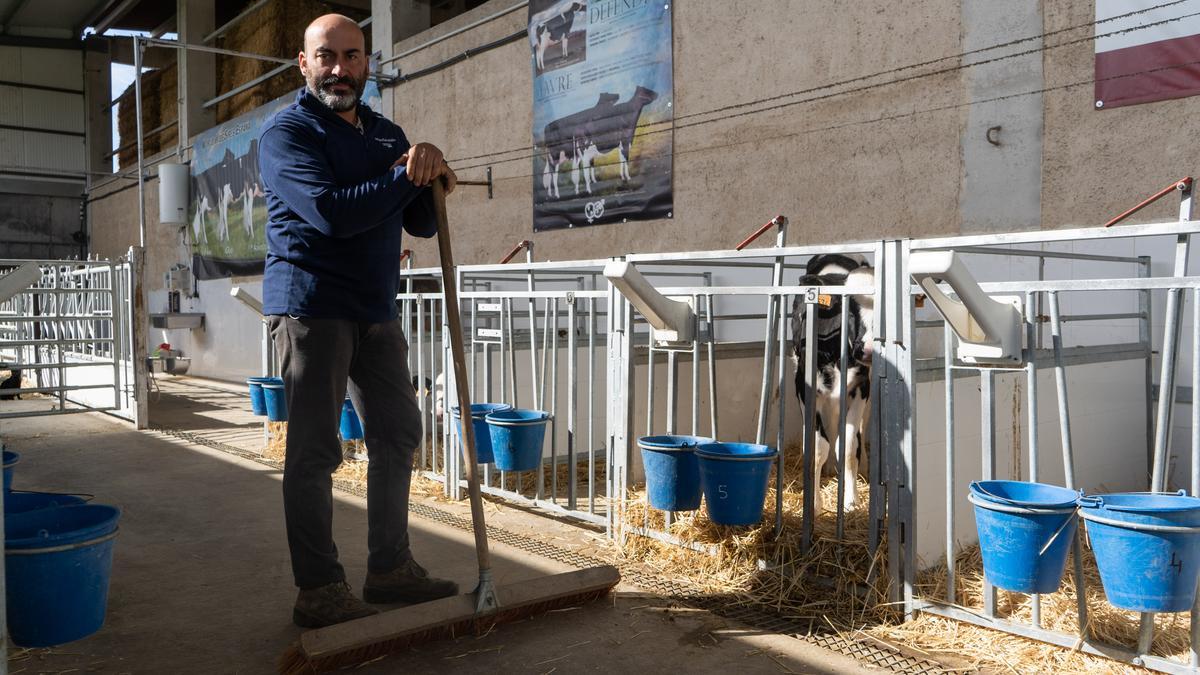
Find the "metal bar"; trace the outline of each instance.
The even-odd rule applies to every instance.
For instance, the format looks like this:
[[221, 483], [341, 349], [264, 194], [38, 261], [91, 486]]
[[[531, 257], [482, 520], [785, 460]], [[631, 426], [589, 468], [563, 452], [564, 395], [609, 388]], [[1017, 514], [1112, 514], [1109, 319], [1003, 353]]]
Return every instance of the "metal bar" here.
[[839, 352], [838, 409], [839, 413], [837, 427], [835, 458], [837, 464], [836, 527], [837, 540], [843, 540], [845, 515], [843, 506], [847, 487], [845, 466], [846, 462], [847, 422], [847, 379], [849, 342], [848, 335], [848, 320], [849, 304], [844, 298], [840, 305], [839, 322], [840, 348]]
[[1194, 675], [1194, 671], [1186, 664], [1164, 658], [1135, 653], [1123, 648], [1089, 640], [1084, 640], [1051, 630], [1036, 628], [1007, 621], [1003, 619], [985, 617], [966, 609], [945, 606], [932, 601], [921, 601], [918, 610], [991, 629], [1002, 631], [1056, 645], [1072, 650], [1153, 669], [1161, 672], [1182, 675]]
[[[1025, 312], [1026, 348], [1026, 404], [1027, 410], [1029, 466], [1029, 481], [1038, 482], [1039, 478], [1038, 417], [1036, 349], [1036, 331], [1038, 324], [1034, 293], [1028, 291], [1025, 295], [1024, 308]], [[1041, 595], [1033, 594], [1031, 599], [1032, 607], [1031, 624], [1036, 627], [1041, 627]], [[1013, 477], [1019, 481], [1019, 476]]]
[[528, 0], [523, 0], [514, 5], [461, 27], [416, 46], [380, 62], [380, 67], [421, 51], [429, 47], [468, 31], [517, 10], [528, 6]]
[[1077, 242], [1095, 239], [1129, 238], [1144, 236], [1164, 236], [1195, 233], [1200, 232], [1200, 222], [1188, 219], [1115, 226], [1107, 229], [1091, 227], [1056, 230], [1044, 230], [1010, 233], [912, 239], [912, 250], [953, 249], [975, 245], [988, 246], [1022, 244], [1039, 244], [1061, 242]]
[[[700, 346], [699, 324], [697, 328], [693, 337], [691, 354], [692, 362], [692, 376], [691, 399], [692, 404], [691, 417], [691, 435], [699, 436], [700, 396], [699, 374]], [[699, 297], [692, 295], [692, 306], [694, 310], [699, 310]]]
[[500, 312], [497, 324], [499, 332], [499, 361], [500, 381], [499, 388], [501, 400], [511, 404], [512, 388], [509, 382], [509, 366], [511, 362], [511, 358], [513, 335], [506, 329], [508, 325], [507, 317], [511, 312], [510, 298], [502, 298], [500, 304]]
[[655, 371], [654, 366], [655, 350], [653, 344], [652, 336], [647, 351], [647, 393], [646, 416], [646, 436], [654, 435], [654, 413]]
[[[903, 473], [898, 496], [901, 542], [903, 549], [903, 607], [906, 621], [915, 618], [914, 606], [918, 566], [914, 521], [916, 517], [918, 496], [916, 491], [918, 455], [916, 447], [916, 426], [918, 421], [915, 411], [916, 390], [913, 365], [915, 337], [914, 313], [915, 309], [915, 296], [910, 293], [901, 293], [896, 296], [899, 311], [899, 341], [893, 339], [902, 393], [896, 407], [900, 414], [897, 421], [901, 426], [901, 444], [903, 455]], [[898, 244], [899, 256], [894, 267], [899, 288], [904, 288], [908, 279], [909, 243], [901, 240]]]
[[519, 392], [517, 371], [516, 348], [516, 342], [514, 326], [512, 298], [504, 298], [505, 307], [504, 318], [507, 330], [509, 353], [509, 371], [511, 372], [510, 397], [510, 404], [515, 408], [520, 408], [519, 397]]
[[709, 328], [706, 342], [707, 356], [709, 404], [710, 410], [710, 438], [718, 439], [718, 409], [716, 389], [716, 366], [714, 354], [715, 331], [712, 314], [713, 296], [705, 296], [706, 320]]
[[567, 460], [569, 468], [569, 474], [567, 490], [567, 507], [571, 510], [576, 510], [577, 480], [576, 451], [577, 437], [577, 424], [576, 420], [578, 392], [577, 371], [576, 366], [577, 356], [576, 333], [576, 311], [575, 296], [567, 297], [568, 321], [568, 342], [567, 385], [568, 389], [567, 432]]
[[[785, 427], [787, 406], [786, 391], [786, 341], [787, 322], [785, 317], [787, 310], [786, 298], [781, 298], [779, 304], [777, 348], [778, 381], [777, 392], [778, 405], [776, 447], [777, 449], [776, 466], [775, 513], [775, 536], [779, 537], [783, 529], [783, 495], [785, 484], [786, 449], [785, 444]], [[696, 393], [694, 384], [693, 395]], [[699, 343], [693, 343], [697, 348]]]
[[1105, 228], [1110, 227], [1126, 219], [1152, 203], [1177, 190], [1182, 191], [1189, 189], [1192, 183], [1192, 177], [1188, 176], [1176, 181], [1147, 198], [1138, 204], [1122, 213], [1105, 223]]
[[[61, 340], [61, 331], [63, 324], [54, 325], [56, 360], [61, 363], [65, 361], [63, 349], [63, 343]], [[57, 383], [60, 388], [58, 391], [58, 404], [59, 408], [64, 408], [66, 404], [65, 392], [61, 388], [65, 383], [65, 373], [64, 369], [60, 368], [55, 371], [57, 374]], [[53, 267], [53, 284], [56, 289], [62, 287], [61, 270], [60, 265]], [[55, 307], [55, 313], [61, 313], [61, 308], [62, 296], [56, 296]]]
[[226, 32], [233, 26], [258, 9], [271, 0], [257, 0], [240, 12], [233, 18], [202, 38], [201, 42], [205, 44], [209, 43], [214, 39], [222, 35]]
[[803, 309], [806, 313], [805, 332], [805, 347], [803, 357], [805, 361], [805, 376], [803, 456], [803, 488], [804, 498], [802, 514], [802, 526], [801, 553], [807, 553], [810, 548], [816, 511], [816, 493], [820, 486], [814, 474], [815, 470], [816, 431], [815, 427], [816, 389], [816, 315], [815, 304], [806, 302]]
[[665, 432], [669, 435], [677, 434], [676, 426], [678, 405], [678, 372], [677, 351], [670, 348], [667, 352], [667, 368], [666, 379], [667, 383], [666, 420]]
[[[1139, 341], [1143, 347], [1142, 358], [1144, 362], [1145, 432], [1146, 442], [1145, 448], [1147, 473], [1152, 472], [1153, 458], [1153, 419], [1154, 407], [1153, 358], [1151, 316], [1152, 312], [1152, 294], [1149, 290], [1138, 291], [1138, 307], [1143, 316], [1138, 322]], [[1151, 256], [1140, 256], [1141, 266], [1139, 270], [1139, 277], [1148, 278], [1151, 273]]]
[[[771, 343], [777, 329], [777, 309], [782, 296], [770, 295], [767, 304], [767, 319], [764, 339], [762, 381], [761, 381], [757, 428], [755, 444], [763, 444], [765, 440], [772, 362], [774, 354]], [[771, 285], [773, 289], [782, 286], [784, 257], [776, 255], [772, 268]], [[784, 248], [786, 237], [787, 219], [780, 215], [770, 223], [778, 226], [776, 249]], [[759, 235], [761, 231], [753, 236], [751, 240]], [[692, 292], [687, 294], [697, 295]]]
[[[1148, 278], [1096, 279], [1076, 280], [1054, 280], [1041, 282], [1027, 281], [1005, 282], [983, 282], [979, 284], [981, 289], [989, 294], [1059, 291], [1074, 292], [1134, 291], [1143, 290], [1168, 290], [1174, 288], [1200, 288], [1200, 277], [1179, 275]], [[676, 289], [659, 289], [676, 294]]]
[[51, 347], [62, 344], [108, 344], [113, 343], [114, 338], [92, 338], [90, 339], [37, 340], [0, 340], [0, 348], [22, 346], [26, 346], [35, 347], [40, 346]]
[[734, 247], [736, 251], [740, 251], [768, 231], [773, 227], [786, 227], [787, 219], [784, 215], [779, 215], [764, 224]]
[[588, 411], [587, 415], [588, 439], [587, 451], [588, 457], [588, 513], [595, 514], [595, 457], [596, 441], [594, 427], [595, 410], [594, 403], [594, 395], [597, 385], [595, 375], [595, 343], [596, 323], [595, 302], [594, 298], [587, 298], [588, 323], [588, 379], [587, 402]]
[[558, 335], [559, 315], [559, 308], [557, 298], [552, 304], [552, 346], [550, 396], [550, 418], [551, 436], [550, 440], [551, 452], [551, 501], [557, 503], [558, 496], [557, 455], [557, 425], [558, 419], [557, 412], [559, 345]]
[[946, 366], [944, 371], [945, 383], [945, 464], [946, 468], [945, 485], [945, 507], [946, 511], [945, 530], [945, 555], [947, 570], [946, 602], [956, 603], [955, 525], [955, 507], [956, 503], [955, 484], [955, 428], [956, 424], [954, 402], [954, 381], [952, 368], [954, 348], [954, 334], [948, 322], [943, 322], [943, 340]]
[[143, 117], [142, 76], [142, 40], [136, 35], [132, 37], [135, 65], [135, 108], [137, 143], [137, 168], [138, 202], [139, 236], [139, 245], [144, 250], [146, 243], [145, 182], [145, 171]]
[[[995, 441], [994, 372], [982, 368], [980, 372], [981, 410], [982, 464], [982, 480], [994, 480], [995, 462]], [[996, 588], [984, 580], [984, 612], [989, 617], [995, 617], [996, 601]]]
[[5, 363], [9, 367], [13, 367], [20, 370], [30, 370], [49, 369], [56, 370], [68, 368], [91, 367], [119, 366], [120, 362], [115, 359], [102, 360], [85, 362], [55, 362], [39, 364]]
[[95, 412], [110, 412], [119, 410], [115, 407], [110, 406], [106, 407], [89, 407], [58, 409], [39, 411], [26, 411], [11, 413], [0, 413], [0, 419], [12, 419], [26, 417], [34, 417], [54, 415]]
[[[416, 310], [417, 325], [416, 332], [417, 371], [418, 381], [424, 376], [424, 339], [425, 323], [424, 300], [418, 300]], [[418, 408], [420, 413], [421, 425], [420, 455], [422, 466], [430, 459], [426, 435], [431, 431], [427, 428], [426, 409], [424, 397], [418, 397]], [[445, 404], [450, 405], [454, 399], [450, 397], [449, 382], [446, 382], [446, 388], [444, 396]], [[451, 476], [447, 475], [446, 489], [449, 489]], [[469, 410], [464, 413], [469, 417]]]
[[[1200, 496], [1200, 403], [1194, 395], [1191, 402], [1191, 473], [1190, 490], [1192, 496]], [[1192, 312], [1192, 384], [1193, 392], [1200, 392], [1200, 289], [1195, 289], [1193, 293]], [[1189, 621], [1189, 661], [1193, 668], [1200, 667], [1200, 595], [1199, 593], [1191, 611]]]
[[[1056, 292], [1049, 292], [1047, 296], [1050, 319], [1060, 431], [1060, 439], [1063, 461], [1065, 486], [1070, 489], [1075, 489], [1075, 480], [1072, 437], [1071, 435], [1066, 373], [1063, 356], [1063, 340], [1059, 309], [1058, 296]], [[1073, 570], [1076, 588], [1077, 615], [1079, 635], [1086, 639], [1089, 632], [1087, 617], [1086, 580], [1083, 574], [1082, 558], [1081, 533], [1077, 532], [1072, 545]]]
[[[537, 388], [539, 380], [538, 373], [538, 360], [536, 334], [536, 302], [535, 298], [529, 298], [527, 307], [528, 313], [530, 344], [530, 363], [531, 371], [530, 390], [535, 409], [541, 410], [543, 404]], [[534, 271], [531, 266], [526, 272], [527, 292], [535, 292], [535, 276]], [[527, 263], [532, 264], [533, 246], [531, 241], [526, 246], [526, 253]]]
[[103, 389], [112, 388], [112, 384], [103, 383], [102, 384], [84, 385], [60, 385], [36, 387], [9, 389], [4, 390], [4, 395], [16, 395], [40, 393], [45, 394], [57, 394], [59, 407], [65, 406], [67, 402], [74, 403], [65, 399], [63, 395], [65, 392], [87, 390]]
[[1100, 255], [1028, 249], [1015, 249], [1011, 248], [1003, 249], [978, 246], [955, 247], [955, 252], [970, 254], [1027, 257], [1034, 257], [1042, 259], [1062, 259], [1082, 261], [1125, 263], [1138, 263], [1138, 257]]
[[1166, 469], [1170, 446], [1171, 426], [1174, 405], [1176, 358], [1179, 342], [1181, 302], [1181, 289], [1168, 289], [1159, 384], [1159, 391], [1153, 467], [1152, 468], [1151, 491], [1160, 491], [1164, 490]]
[[[878, 392], [868, 398], [871, 409], [871, 422], [868, 429], [872, 447], [880, 450], [868, 454], [869, 469], [868, 530], [868, 554], [873, 557], [877, 553], [884, 525], [883, 519], [887, 503], [886, 489], [887, 479], [885, 468], [889, 449], [884, 442], [884, 432], [882, 404], [887, 368], [885, 363], [884, 367], [872, 367], [870, 375], [872, 392]], [[885, 351], [883, 342], [887, 325], [886, 309], [891, 292], [891, 284], [886, 273], [888, 269], [889, 248], [881, 241], [875, 249], [876, 272], [874, 281], [875, 293], [876, 351], [882, 355]], [[893, 572], [890, 559], [887, 572]]]

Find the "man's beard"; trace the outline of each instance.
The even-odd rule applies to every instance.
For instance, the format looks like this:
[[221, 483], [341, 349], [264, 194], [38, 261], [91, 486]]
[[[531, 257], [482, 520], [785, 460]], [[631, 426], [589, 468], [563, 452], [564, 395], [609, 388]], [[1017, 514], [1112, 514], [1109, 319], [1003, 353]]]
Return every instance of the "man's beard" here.
[[[308, 85], [309, 90], [324, 104], [336, 112], [345, 112], [354, 108], [365, 90], [366, 76], [361, 81], [349, 76], [331, 76], [320, 80], [309, 80]], [[331, 87], [338, 84], [348, 85], [352, 91], [345, 94], [337, 94], [333, 92]]]

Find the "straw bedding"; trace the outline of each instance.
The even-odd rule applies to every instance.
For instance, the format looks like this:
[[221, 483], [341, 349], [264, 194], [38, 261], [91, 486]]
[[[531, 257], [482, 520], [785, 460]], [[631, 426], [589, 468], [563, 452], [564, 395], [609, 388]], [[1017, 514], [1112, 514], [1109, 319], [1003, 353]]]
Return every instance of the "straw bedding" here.
[[[889, 582], [886, 572], [886, 542], [882, 540], [874, 557], [868, 553], [867, 482], [856, 480], [860, 507], [845, 514], [843, 539], [837, 541], [835, 512], [828, 510], [815, 520], [811, 552], [799, 555], [802, 523], [801, 452], [788, 452], [783, 497], [783, 529], [779, 537], [774, 536], [775, 486], [772, 478], [761, 523], [753, 527], [730, 527], [713, 524], [702, 510], [678, 515], [668, 530], [676, 537], [703, 550], [668, 544], [629, 532], [604, 550], [615, 565], [635, 567], [738, 603], [764, 606], [791, 618], [808, 619], [813, 631], [833, 629], [847, 636], [867, 636], [902, 645], [933, 657], [950, 655], [975, 667], [1015, 673], [1133, 673], [1143, 669], [925, 613], [904, 624], [897, 607], [888, 602]], [[1085, 545], [1083, 557], [1091, 634], [1102, 642], [1133, 648], [1138, 637], [1139, 615], [1112, 607], [1105, 599], [1093, 557]], [[1042, 627], [1077, 634], [1075, 580], [1070, 559], [1060, 592], [1041, 597]], [[977, 545], [959, 551], [956, 561], [956, 604], [981, 612], [983, 593], [982, 561]], [[1188, 613], [1157, 615], [1153, 654], [1183, 660], [1188, 650]], [[1029, 624], [1032, 608], [1029, 596], [997, 590], [997, 614], [1014, 622]], [[662, 513], [647, 507], [645, 491], [638, 489], [626, 505], [626, 523], [663, 527]], [[918, 580], [920, 597], [945, 599], [945, 564], [926, 569]], [[335, 475], [365, 487], [365, 462], [345, 461]], [[413, 493], [444, 500], [442, 484], [415, 474]], [[282, 433], [287, 423], [272, 423], [272, 441], [263, 454], [271, 459], [283, 459]], [[837, 483], [831, 480], [824, 483], [821, 494], [827, 510], [836, 504]], [[537, 472], [522, 473], [521, 493], [532, 496]], [[560, 490], [564, 490], [568, 467], [562, 463], [558, 470]], [[603, 486], [603, 461], [596, 464], [597, 486]], [[579, 486], [586, 486], [586, 462], [580, 467]], [[550, 473], [545, 471], [547, 493]]]

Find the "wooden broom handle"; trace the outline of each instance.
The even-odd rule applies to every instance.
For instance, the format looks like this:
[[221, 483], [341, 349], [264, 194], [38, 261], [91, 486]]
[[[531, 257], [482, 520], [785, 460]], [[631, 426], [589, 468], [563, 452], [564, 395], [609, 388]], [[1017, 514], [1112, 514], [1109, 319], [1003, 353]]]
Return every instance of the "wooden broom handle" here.
[[[490, 557], [478, 471], [474, 425], [471, 410], [469, 384], [465, 361], [465, 353], [454, 265], [445, 202], [445, 188], [442, 177], [438, 177], [431, 184], [437, 228], [439, 253], [444, 293], [444, 309], [449, 329], [456, 388], [458, 394], [460, 427], [462, 431], [462, 443], [475, 542], [480, 571], [490, 570]], [[458, 478], [447, 476], [447, 480]]]

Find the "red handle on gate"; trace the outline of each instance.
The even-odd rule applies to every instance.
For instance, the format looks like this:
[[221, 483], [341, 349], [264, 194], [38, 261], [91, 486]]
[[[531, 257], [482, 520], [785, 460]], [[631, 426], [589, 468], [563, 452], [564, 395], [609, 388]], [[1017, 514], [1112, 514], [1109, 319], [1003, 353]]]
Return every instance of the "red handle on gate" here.
[[1174, 182], [1130, 209], [1124, 212], [1107, 222], [1103, 227], [1110, 227], [1120, 222], [1154, 202], [1176, 190], [1184, 191], [1190, 188], [1193, 182], [1193, 178], [1189, 176], [1188, 176]]
[[512, 250], [499, 261], [499, 264], [506, 264], [518, 253], [523, 249], [532, 246], [532, 242], [529, 240], [522, 240], [516, 244]]
[[788, 223], [788, 219], [784, 215], [779, 215], [766, 223], [736, 246], [735, 249], [739, 251], [743, 249], [774, 226], [782, 227]]

